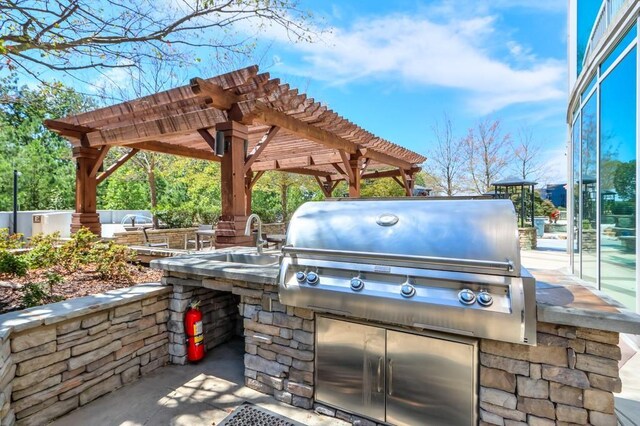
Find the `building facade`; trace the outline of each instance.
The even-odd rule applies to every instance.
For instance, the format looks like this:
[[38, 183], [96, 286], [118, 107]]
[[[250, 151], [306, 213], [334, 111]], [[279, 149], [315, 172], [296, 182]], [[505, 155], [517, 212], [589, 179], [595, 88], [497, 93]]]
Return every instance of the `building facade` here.
[[632, 310], [640, 312], [640, 296], [637, 263], [639, 250], [636, 234], [638, 223], [637, 177], [638, 133], [638, 99], [638, 21], [640, 6], [639, 0], [569, 0], [569, 101], [567, 115], [569, 130], [568, 166], [569, 171], [568, 198], [568, 210], [571, 265], [573, 273], [607, 293]]

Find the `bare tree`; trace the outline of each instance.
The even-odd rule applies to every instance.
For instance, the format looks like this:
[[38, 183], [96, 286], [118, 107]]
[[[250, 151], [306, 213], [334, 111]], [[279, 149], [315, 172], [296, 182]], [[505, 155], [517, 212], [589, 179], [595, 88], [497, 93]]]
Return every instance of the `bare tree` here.
[[437, 120], [432, 124], [432, 131], [435, 139], [434, 146], [431, 150], [428, 157], [431, 163], [429, 168], [432, 175], [436, 180], [437, 188], [448, 196], [452, 196], [462, 190], [461, 179], [461, 175], [464, 171], [466, 160], [464, 154], [464, 140], [457, 138], [453, 135], [453, 128], [451, 120], [445, 112], [441, 125]]
[[[103, 0], [60, 0], [54, 1], [32, 0], [5, 0], [0, 3], [0, 56], [4, 59], [0, 64], [0, 68], [19, 69], [37, 78], [37, 68], [69, 72], [92, 68], [132, 67], [150, 59], [183, 61], [187, 58], [194, 60], [192, 53], [201, 48], [209, 48], [221, 59], [228, 54], [244, 53], [253, 46], [251, 31], [255, 35], [266, 26], [280, 26], [292, 40], [308, 39], [312, 34], [307, 24], [309, 15], [299, 9], [296, 0]], [[246, 30], [240, 32], [240, 25]]]
[[517, 176], [525, 179], [539, 180], [543, 178], [546, 172], [545, 167], [540, 159], [541, 147], [534, 142], [532, 129], [524, 127], [518, 130], [517, 139], [517, 143], [512, 143], [511, 147], [513, 156], [513, 169]]
[[501, 176], [508, 163], [507, 159], [509, 146], [511, 139], [509, 134], [502, 134], [499, 120], [493, 120], [487, 119], [478, 123], [476, 128], [470, 128], [464, 143], [470, 179], [474, 190], [479, 194], [483, 194], [489, 191], [492, 183]]
[[[158, 59], [153, 59], [144, 70], [138, 67], [125, 69], [127, 85], [122, 85], [107, 81], [99, 88], [99, 92], [103, 98], [109, 97], [122, 100], [127, 99], [137, 98], [177, 86], [181, 78], [176, 64]], [[156, 209], [158, 202], [158, 196], [156, 174], [158, 167], [168, 164], [168, 156], [150, 151], [140, 151], [129, 161], [147, 181], [149, 189], [149, 198], [152, 212]], [[126, 149], [116, 149], [111, 157], [112, 161], [116, 160]], [[159, 226], [157, 216], [153, 214], [154, 228]]]

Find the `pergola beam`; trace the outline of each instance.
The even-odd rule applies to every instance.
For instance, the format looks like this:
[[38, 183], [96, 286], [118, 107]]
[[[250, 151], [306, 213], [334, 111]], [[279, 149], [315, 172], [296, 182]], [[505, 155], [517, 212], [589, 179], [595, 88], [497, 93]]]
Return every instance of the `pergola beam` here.
[[218, 123], [227, 122], [226, 118], [222, 112], [216, 109], [210, 108], [189, 113], [108, 129], [87, 133], [86, 137], [89, 147], [98, 147], [104, 145], [128, 145], [142, 142], [151, 141], [170, 134], [186, 134], [194, 132], [199, 129], [203, 129], [215, 127]]
[[245, 160], [244, 173], [247, 173], [251, 168], [253, 164], [268, 145], [271, 140], [279, 133], [280, 127], [272, 126], [269, 130], [257, 144], [254, 148], [249, 154]]
[[159, 141], [150, 141], [146, 142], [141, 142], [134, 144], [127, 145], [127, 147], [134, 148], [147, 151], [151, 151], [166, 154], [186, 157], [219, 162], [220, 158], [216, 156], [213, 152], [185, 147], [184, 146], [158, 142]]
[[264, 170], [289, 169], [296, 169], [304, 167], [333, 165], [332, 164], [340, 160], [339, 154], [333, 154], [331, 155], [308, 155], [297, 157], [285, 158], [277, 160], [269, 160], [257, 161], [252, 164], [251, 170], [256, 171]]
[[97, 185], [103, 181], [107, 178], [136, 154], [140, 150], [135, 148], [127, 153], [119, 159], [112, 165], [106, 170], [98, 176], [96, 178]]
[[392, 156], [367, 148], [360, 149], [361, 156], [371, 159], [384, 164], [396, 167], [406, 170], [413, 169], [414, 165], [408, 162]]
[[104, 160], [111, 147], [109, 146], [103, 146], [100, 151], [95, 163], [92, 168], [89, 175], [91, 177], [95, 177], [103, 163]]

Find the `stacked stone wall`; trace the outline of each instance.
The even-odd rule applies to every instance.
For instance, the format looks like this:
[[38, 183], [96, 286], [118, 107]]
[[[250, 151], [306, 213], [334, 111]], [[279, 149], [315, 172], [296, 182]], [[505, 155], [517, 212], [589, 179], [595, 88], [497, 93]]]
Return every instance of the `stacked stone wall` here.
[[230, 340], [235, 336], [242, 336], [242, 330], [238, 306], [240, 302], [240, 296], [235, 295], [228, 291], [213, 290], [202, 286], [202, 279], [188, 279], [184, 274], [174, 273], [181, 276], [163, 277], [163, 283], [173, 286], [173, 293], [170, 299], [168, 329], [170, 362], [174, 364], [183, 365], [187, 362], [186, 351], [186, 340], [184, 320], [185, 314], [192, 301], [200, 301], [200, 307], [203, 317], [204, 342], [207, 350], [211, 350], [215, 347]]
[[[248, 387], [273, 396], [280, 401], [302, 408], [313, 408], [314, 378], [314, 313], [309, 310], [284, 306], [278, 302], [278, 286], [223, 279], [208, 279], [170, 271], [163, 278], [163, 283], [173, 285], [174, 292], [170, 302], [171, 316], [168, 326], [171, 344], [169, 349], [171, 362], [181, 364], [185, 362], [184, 347], [180, 345], [184, 338], [184, 311], [190, 299], [207, 288], [213, 295], [223, 293], [240, 297], [240, 301], [237, 312], [242, 316], [242, 325], [245, 341], [245, 383]], [[220, 307], [212, 309], [212, 314], [221, 309], [226, 312], [211, 318], [229, 316], [229, 306], [222, 303]]]
[[41, 425], [120, 387], [168, 363], [168, 340], [167, 321], [170, 289], [155, 286], [147, 296], [138, 296], [136, 301], [121, 300], [116, 303], [110, 303], [108, 294], [76, 299], [66, 304], [82, 303], [82, 299], [102, 300], [103, 306], [98, 303], [88, 308], [85, 304], [80, 315], [74, 315], [73, 306], [58, 310], [54, 307], [50, 310], [61, 312], [32, 327], [17, 327], [1, 345], [0, 356], [3, 360], [0, 372], [0, 403], [1, 425]]
[[8, 332], [5, 332], [1, 341], [0, 342], [0, 425], [4, 426], [13, 425], [15, 422], [15, 413], [11, 406], [12, 382], [15, 375], [16, 367], [11, 356], [11, 346]]
[[[195, 240], [195, 232], [198, 228], [192, 228], [160, 229], [151, 229], [147, 230], [147, 233], [150, 243], [168, 243], [169, 248], [181, 249], [185, 249], [185, 239]], [[113, 233], [114, 241], [118, 244], [130, 246], [143, 246], [145, 243], [143, 231], [128, 231], [126, 232]], [[193, 244], [189, 248], [194, 249]]]
[[618, 343], [619, 337], [617, 333], [543, 323], [538, 323], [538, 345], [534, 347], [487, 340], [480, 340], [480, 392], [479, 399], [481, 424], [512, 426], [521, 425], [553, 425], [590, 424], [597, 426], [617, 425], [613, 393], [622, 391], [618, 370], [618, 361], [622, 358]]
[[537, 238], [536, 229], [532, 227], [528, 227], [526, 228], [519, 228], [519, 242], [521, 250], [535, 250], [537, 247]]

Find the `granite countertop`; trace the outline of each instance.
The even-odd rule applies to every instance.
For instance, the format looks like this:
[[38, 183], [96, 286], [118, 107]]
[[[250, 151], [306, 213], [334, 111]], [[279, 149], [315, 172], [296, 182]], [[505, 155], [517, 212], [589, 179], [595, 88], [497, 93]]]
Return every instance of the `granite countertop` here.
[[[558, 271], [531, 270], [536, 280], [537, 321], [640, 335], [640, 315], [629, 310], [605, 294], [574, 277]], [[192, 274], [200, 276], [232, 279], [272, 285], [276, 285], [279, 269], [278, 264], [266, 265], [256, 265], [222, 262], [213, 259], [223, 253], [256, 254], [255, 248], [239, 247], [211, 252], [202, 252], [151, 261], [151, 267], [155, 269]], [[265, 251], [265, 254], [279, 255], [278, 251]]]
[[531, 270], [532, 274], [536, 277], [536, 290], [537, 312], [538, 321], [597, 329], [632, 334], [640, 335], [640, 315], [628, 309], [609, 296], [577, 278], [557, 271], [539, 271]]
[[[203, 277], [222, 278], [245, 281], [256, 283], [276, 285], [279, 269], [278, 263], [267, 265], [257, 265], [229, 262], [222, 262], [215, 258], [225, 253], [246, 254], [257, 254], [255, 248], [249, 247], [237, 247], [206, 252], [196, 252], [184, 255], [154, 260], [150, 262], [150, 267], [154, 269], [198, 275]], [[265, 250], [263, 254], [279, 256], [281, 252], [272, 250]]]

